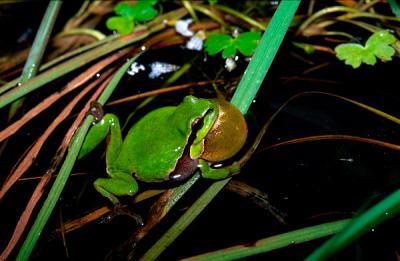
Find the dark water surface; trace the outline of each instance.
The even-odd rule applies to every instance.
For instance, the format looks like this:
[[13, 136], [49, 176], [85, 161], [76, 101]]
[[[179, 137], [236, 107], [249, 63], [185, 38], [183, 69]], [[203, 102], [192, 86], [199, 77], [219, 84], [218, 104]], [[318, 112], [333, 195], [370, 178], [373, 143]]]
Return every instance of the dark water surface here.
[[[231, 192], [222, 191], [202, 213], [162, 256], [161, 260], [173, 260], [239, 244], [248, 244], [258, 239], [308, 226], [350, 217], [360, 210], [378, 201], [400, 186], [400, 169], [399, 152], [374, 145], [357, 142], [336, 140], [301, 143], [263, 150], [270, 145], [287, 140], [315, 135], [342, 134], [364, 137], [400, 144], [399, 126], [372, 113], [336, 98], [320, 95], [310, 95], [293, 101], [285, 108], [272, 124], [258, 151], [235, 179], [245, 182], [268, 194], [272, 205], [287, 216], [287, 225], [281, 224], [265, 210], [258, 208], [247, 200]], [[290, 33], [282, 46], [260, 91], [247, 116], [250, 130], [249, 143], [262, 124], [292, 95], [306, 91], [316, 91], [333, 93], [359, 101], [398, 117], [399, 94], [398, 79], [399, 58], [387, 63], [378, 62], [375, 67], [364, 65], [356, 71], [329, 55], [318, 53], [308, 56], [292, 46]], [[100, 151], [94, 156], [78, 164], [74, 172], [87, 171], [88, 167], [96, 166], [90, 175], [73, 177], [68, 182], [59, 205], [55, 210], [32, 256], [32, 260], [66, 259], [61, 239], [50, 240], [49, 233], [60, 226], [59, 216], [63, 216], [63, 221], [76, 218], [107, 204], [107, 200], [96, 193], [92, 186], [93, 179], [104, 174], [104, 163]], [[66, 239], [70, 260], [100, 260], [130, 236], [138, 227], [130, 218], [121, 216], [106, 224], [95, 222], [67, 235]], [[399, 248], [398, 232], [400, 219], [396, 218], [377, 228], [333, 258], [333, 260], [396, 260], [396, 252]], [[19, 215], [26, 203], [27, 198], [36, 182], [24, 180], [11, 190], [0, 207], [0, 212], [4, 214], [0, 227], [0, 247], [3, 249]], [[0, 160], [4, 171], [0, 180], [3, 181], [17, 159], [26, 148], [25, 144], [32, 143], [56, 110], [61, 110], [67, 102], [59, 102], [51, 112], [46, 112], [10, 140], [12, 151]], [[166, 219], [137, 250], [141, 252], [172, 224], [205, 188], [212, 183], [208, 180], [201, 180]], [[301, 260], [324, 241], [323, 239], [311, 243], [291, 246], [281, 250], [250, 258], [256, 260]], [[150, 61], [160, 60], [181, 65], [191, 60], [196, 54], [177, 47], [150, 52], [139, 61], [147, 65]], [[192, 68], [179, 82], [204, 80], [203, 75], [213, 76], [224, 63], [220, 58], [210, 58], [204, 63], [204, 56], [200, 55]], [[161, 79], [151, 82], [143, 74], [133, 77], [127, 76], [115, 96], [121, 96], [144, 90], [149, 86], [156, 88], [166, 79]], [[32, 176], [41, 175], [48, 165], [51, 155], [57, 148], [57, 143], [62, 139], [63, 127], [57, 130], [58, 137], [52, 137], [45, 152], [39, 156], [38, 162], [28, 174]], [[175, 104], [188, 93], [200, 96], [210, 96], [213, 91], [195, 90], [164, 95], [148, 107], [147, 110], [168, 104]], [[114, 112], [124, 119], [138, 103], [134, 102], [105, 109]], [[134, 210], [145, 217], [152, 200], [136, 205]], [[239, 76], [247, 64], [242, 63], [233, 73], [225, 72], [221, 77]], [[302, 76], [303, 70], [325, 63], [329, 64], [312, 73]], [[40, 91], [27, 104], [35, 103], [46, 91]], [[142, 189], [151, 187], [147, 184], [140, 184]], [[308, 79], [295, 79], [296, 75]], [[0, 48], [8, 49], [4, 43]], [[64, 126], [72, 122], [70, 118]]]

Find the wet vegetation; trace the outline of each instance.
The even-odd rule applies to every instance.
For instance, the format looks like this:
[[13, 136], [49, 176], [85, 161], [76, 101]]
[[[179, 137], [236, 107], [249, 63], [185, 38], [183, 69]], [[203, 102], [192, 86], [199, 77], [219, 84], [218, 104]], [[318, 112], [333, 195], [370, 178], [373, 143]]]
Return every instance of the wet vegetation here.
[[[51, 259], [164, 260], [188, 259], [227, 260], [237, 259], [312, 260], [398, 260], [399, 242], [396, 231], [399, 227], [400, 185], [398, 98], [400, 94], [397, 87], [400, 46], [400, 6], [395, 0], [277, 1], [183, 1], [140, 0], [136, 1], [42, 1], [24, 1], [0, 3], [2, 39], [0, 46], [0, 158], [2, 169], [0, 179], [0, 207], [3, 221], [0, 227], [1, 260]], [[229, 177], [221, 179], [220, 172], [210, 179], [203, 178], [198, 170], [183, 181], [149, 182], [139, 178], [139, 192], [132, 196], [117, 196], [119, 204], [114, 204], [95, 189], [93, 182], [108, 175], [110, 135], [107, 142], [95, 140], [96, 146], [83, 158], [78, 157], [88, 131], [108, 113], [117, 114], [124, 138], [132, 126], [150, 112], [165, 106], [179, 106], [188, 95], [209, 99], [217, 97], [229, 101], [245, 116], [249, 133], [243, 148], [231, 159], [210, 164], [211, 168], [231, 170]], [[162, 131], [155, 129], [140, 135], [162, 140]], [[205, 118], [193, 124], [193, 131], [201, 131]], [[195, 139], [192, 133], [185, 146], [192, 146]], [[225, 142], [232, 145], [236, 137]]]

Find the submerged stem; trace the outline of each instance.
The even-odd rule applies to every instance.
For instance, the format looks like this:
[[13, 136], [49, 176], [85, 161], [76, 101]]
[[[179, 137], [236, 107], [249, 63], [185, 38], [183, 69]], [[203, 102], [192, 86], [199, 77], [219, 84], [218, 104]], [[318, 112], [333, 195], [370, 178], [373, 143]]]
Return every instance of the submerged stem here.
[[244, 14], [226, 6], [218, 5], [214, 5], [214, 7], [222, 11], [230, 14], [239, 18], [253, 26], [265, 32], [266, 26], [262, 24], [250, 17]]

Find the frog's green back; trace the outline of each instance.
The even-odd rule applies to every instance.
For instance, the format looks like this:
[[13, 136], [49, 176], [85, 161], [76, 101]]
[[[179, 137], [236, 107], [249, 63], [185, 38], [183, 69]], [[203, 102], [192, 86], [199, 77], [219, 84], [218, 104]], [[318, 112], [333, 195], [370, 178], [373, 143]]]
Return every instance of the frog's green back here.
[[117, 164], [122, 167], [134, 172], [139, 179], [148, 182], [155, 182], [164, 180], [166, 173], [175, 166], [173, 158], [180, 157], [181, 151], [171, 148], [178, 148], [185, 145], [185, 139], [176, 139], [177, 135], [181, 136], [181, 134], [175, 132], [173, 128], [168, 127], [167, 121], [170, 115], [175, 111], [175, 107], [164, 107], [149, 113], [135, 124], [131, 129], [124, 140], [120, 155], [119, 155]]
[[174, 170], [176, 162], [182, 155], [190, 135], [193, 121], [205, 115], [210, 108], [212, 101], [204, 99], [198, 99], [192, 96], [187, 96], [180, 105], [176, 106], [163, 107], [150, 112], [137, 122], [131, 129], [124, 140], [120, 154], [116, 163], [116, 167], [128, 171], [133, 171], [138, 179], [147, 182], [160, 182], [168, 179], [170, 173]]

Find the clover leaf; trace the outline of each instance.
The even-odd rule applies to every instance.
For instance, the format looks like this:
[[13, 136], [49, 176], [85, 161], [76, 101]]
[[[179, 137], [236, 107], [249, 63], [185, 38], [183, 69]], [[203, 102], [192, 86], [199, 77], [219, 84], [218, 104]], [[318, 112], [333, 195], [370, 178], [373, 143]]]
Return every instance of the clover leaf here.
[[374, 33], [369, 38], [364, 46], [354, 43], [347, 43], [338, 45], [335, 49], [336, 55], [340, 60], [345, 60], [345, 63], [352, 66], [353, 68], [357, 68], [363, 63], [370, 65], [375, 65], [377, 58], [383, 61], [390, 61], [395, 53], [395, 49], [389, 46], [397, 41], [396, 37], [395, 37], [386, 30], [382, 30]]
[[145, 22], [150, 20], [157, 16], [157, 10], [153, 7], [157, 2], [157, 0], [139, 0], [132, 6], [127, 3], [121, 2], [114, 8], [114, 12], [119, 16], [114, 16], [109, 18], [106, 22], [107, 28], [111, 30], [115, 30], [119, 33], [124, 35], [133, 32], [135, 22]]
[[125, 2], [122, 2], [115, 6], [114, 11], [117, 15], [125, 17], [132, 17], [132, 6]]
[[155, 0], [140, 0], [142, 1], [138, 1], [132, 8], [133, 12], [133, 16], [135, 21], [140, 22], [145, 22], [150, 20], [157, 16], [158, 11], [152, 7], [158, 2]]
[[249, 56], [254, 52], [258, 45], [258, 43], [262, 35], [258, 32], [246, 32], [241, 34], [234, 40], [234, 44], [241, 53], [246, 56]]
[[128, 17], [120, 16], [116, 16], [109, 18], [106, 22], [106, 26], [111, 30], [115, 30], [122, 35], [128, 34], [132, 32], [133, 32], [134, 26], [134, 21]]
[[210, 55], [214, 55], [218, 53], [223, 50], [222, 55], [223, 58], [227, 58], [232, 57], [236, 55], [237, 50], [245, 56], [249, 56], [253, 54], [258, 45], [261, 35], [259, 32], [245, 32], [233, 39], [230, 35], [224, 34], [216, 34], [210, 35], [205, 43], [205, 48], [206, 52]]
[[214, 55], [226, 48], [226, 47], [230, 45], [230, 41], [232, 40], [232, 37], [226, 34], [212, 34], [214, 35], [210, 35], [205, 43], [205, 48], [209, 55]]

